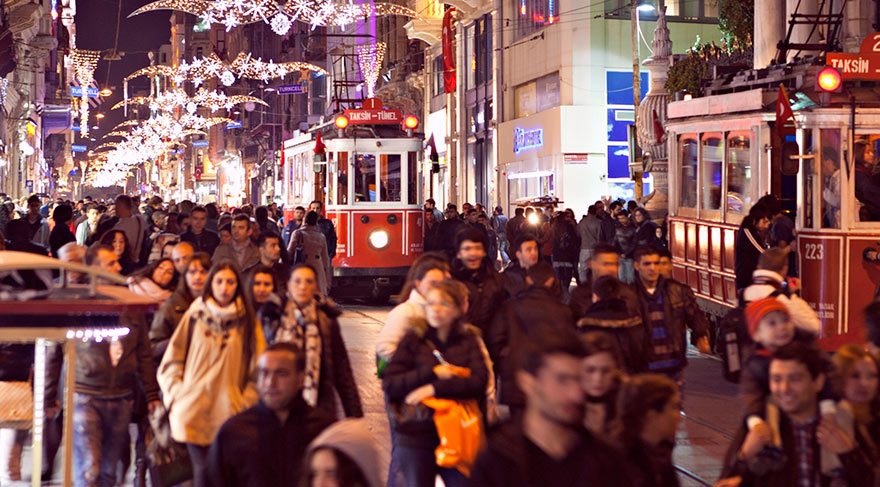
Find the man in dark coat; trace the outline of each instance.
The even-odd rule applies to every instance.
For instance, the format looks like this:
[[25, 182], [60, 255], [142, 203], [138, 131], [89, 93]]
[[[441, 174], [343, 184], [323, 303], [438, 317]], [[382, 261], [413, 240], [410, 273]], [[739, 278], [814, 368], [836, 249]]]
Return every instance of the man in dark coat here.
[[512, 243], [516, 241], [521, 235], [522, 227], [526, 221], [524, 215], [525, 209], [520, 207], [515, 209], [514, 217], [509, 219], [505, 225], [506, 238]]
[[279, 343], [268, 347], [259, 358], [257, 385], [260, 399], [258, 404], [232, 417], [221, 427], [209, 452], [209, 473], [213, 486], [240, 487], [275, 487], [299, 485], [303, 458], [309, 443], [334, 421], [333, 417], [324, 412], [307, 405], [301, 395], [302, 360], [293, 344]]
[[[614, 245], [600, 243], [593, 246], [589, 253], [589, 259], [585, 264], [587, 268], [586, 279], [581, 280], [578, 286], [572, 291], [569, 303], [576, 319], [583, 316], [593, 302], [593, 293], [592, 286], [595, 281], [604, 276], [618, 277], [620, 265], [620, 250]], [[633, 310], [639, 310], [638, 302], [634, 293], [625, 288], [622, 292], [624, 297]]]
[[215, 232], [207, 229], [208, 217], [206, 208], [199, 206], [195, 206], [190, 215], [190, 226], [189, 230], [181, 234], [181, 241], [190, 243], [193, 247], [194, 251], [206, 253], [211, 256], [220, 244], [220, 236]]
[[317, 226], [326, 239], [328, 255], [332, 266], [332, 261], [336, 254], [337, 238], [335, 227], [331, 220], [324, 217], [323, 210], [323, 203], [318, 200], [313, 200], [309, 206], [309, 211], [315, 211], [319, 216]]
[[437, 224], [434, 237], [440, 246], [432, 250], [440, 250], [444, 251], [450, 260], [454, 258], [457, 252], [457, 248], [455, 247], [456, 237], [459, 231], [467, 224], [458, 217], [456, 205], [448, 204], [445, 213], [445, 219]]
[[518, 418], [525, 406], [525, 399], [515, 382], [516, 359], [525, 343], [542, 335], [575, 330], [571, 310], [561, 302], [559, 288], [554, 275], [553, 267], [544, 261], [530, 267], [526, 279], [527, 287], [506, 301], [496, 315], [486, 339], [488, 348], [495, 367], [495, 372], [501, 383], [499, 402], [508, 406], [513, 416]]
[[615, 450], [590, 434], [583, 426], [585, 395], [580, 383], [581, 363], [585, 355], [580, 341], [570, 332], [552, 333], [526, 344], [519, 358], [516, 381], [525, 396], [526, 404], [523, 420], [503, 423], [489, 432], [486, 446], [477, 459], [471, 474], [469, 485], [475, 487], [528, 487], [537, 485], [591, 487], [631, 485], [625, 471], [620, 471], [621, 459]]
[[577, 317], [577, 328], [580, 334], [598, 331], [606, 333], [615, 339], [623, 362], [623, 367], [625, 371], [631, 374], [643, 372], [646, 366], [644, 354], [645, 329], [639, 307], [636, 299], [630, 288], [613, 276], [602, 276], [592, 283], [592, 292], [596, 301], [591, 304], [581, 316]]
[[504, 288], [509, 296], [514, 296], [528, 287], [525, 281], [528, 269], [536, 264], [540, 258], [539, 247], [536, 237], [531, 234], [521, 235], [513, 244], [514, 259], [511, 263], [501, 274]]
[[467, 322], [476, 326], [484, 333], [488, 330], [496, 311], [507, 297], [500, 277], [487, 257], [482, 231], [466, 226], [456, 236], [456, 241], [457, 254], [452, 263], [451, 270], [454, 278], [462, 282], [467, 286], [469, 293], [468, 299], [469, 307], [466, 317]]

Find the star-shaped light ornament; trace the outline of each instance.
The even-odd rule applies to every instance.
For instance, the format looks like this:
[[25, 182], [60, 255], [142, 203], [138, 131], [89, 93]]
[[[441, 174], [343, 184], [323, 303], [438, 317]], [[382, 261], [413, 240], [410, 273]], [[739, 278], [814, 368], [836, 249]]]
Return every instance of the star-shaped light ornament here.
[[279, 12], [272, 17], [270, 21], [270, 26], [274, 33], [282, 36], [287, 34], [292, 26], [292, 22], [286, 14]]

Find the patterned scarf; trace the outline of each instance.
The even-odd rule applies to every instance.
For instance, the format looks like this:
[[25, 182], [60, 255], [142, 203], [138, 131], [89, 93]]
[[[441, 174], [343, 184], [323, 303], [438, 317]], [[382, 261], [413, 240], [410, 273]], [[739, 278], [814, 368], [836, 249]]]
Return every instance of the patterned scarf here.
[[300, 307], [292, 298], [287, 304], [281, 320], [281, 326], [277, 332], [275, 341], [291, 343], [296, 347], [304, 352], [305, 358], [305, 368], [303, 390], [303, 398], [312, 407], [317, 406], [319, 390], [322, 346], [320, 329], [318, 323], [318, 317], [317, 304], [314, 300], [304, 307]]

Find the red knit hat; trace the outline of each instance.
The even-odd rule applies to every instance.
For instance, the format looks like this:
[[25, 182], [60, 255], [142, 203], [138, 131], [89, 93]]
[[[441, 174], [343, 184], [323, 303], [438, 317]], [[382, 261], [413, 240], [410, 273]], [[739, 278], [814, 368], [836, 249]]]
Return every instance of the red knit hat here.
[[769, 297], [749, 303], [746, 307], [744, 312], [747, 325], [750, 336], [754, 337], [759, 325], [760, 321], [768, 314], [775, 311], [783, 312], [787, 317], [789, 314], [786, 306], [775, 297]]

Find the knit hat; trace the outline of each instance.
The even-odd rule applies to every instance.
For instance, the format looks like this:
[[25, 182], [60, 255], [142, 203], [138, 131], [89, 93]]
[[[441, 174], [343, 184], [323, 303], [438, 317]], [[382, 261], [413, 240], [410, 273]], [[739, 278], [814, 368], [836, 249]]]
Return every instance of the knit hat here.
[[369, 483], [369, 487], [379, 487], [384, 484], [380, 480], [379, 463], [379, 449], [364, 419], [346, 419], [333, 424], [323, 431], [308, 447], [308, 455], [319, 448], [331, 448], [347, 456], [354, 462], [364, 475], [365, 480]]
[[746, 322], [750, 336], [754, 337], [761, 320], [768, 314], [775, 311], [783, 312], [787, 317], [789, 314], [786, 306], [775, 297], [769, 297], [754, 301], [748, 304], [745, 309], [745, 316]]

